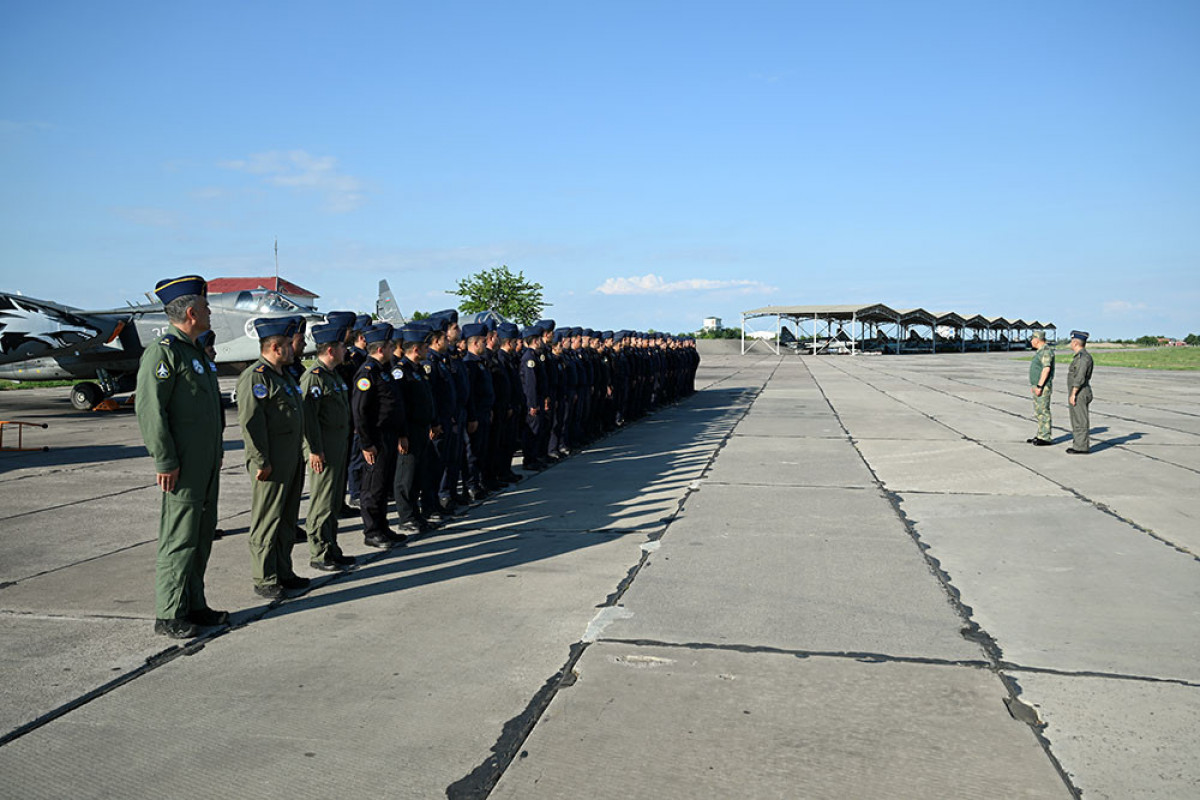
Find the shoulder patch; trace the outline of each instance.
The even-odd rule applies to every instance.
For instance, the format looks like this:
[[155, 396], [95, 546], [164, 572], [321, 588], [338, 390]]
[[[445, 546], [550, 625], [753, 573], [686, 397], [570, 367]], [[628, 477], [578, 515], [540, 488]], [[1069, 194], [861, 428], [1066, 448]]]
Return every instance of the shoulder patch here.
[[536, 363], [533, 359], [529, 359], [526, 363], [526, 367], [532, 369], [536, 367]]
[[426, 374], [432, 374], [432, 364], [428, 363], [423, 364], [423, 368]]
[[317, 385], [313, 385], [310, 389], [310, 396], [314, 399], [318, 399], [321, 397], [322, 393], [321, 387]]
[[157, 379], [164, 380], [170, 376], [170, 371], [169, 367], [165, 361], [160, 360], [155, 369], [155, 375]]
[[392, 370], [392, 377], [398, 380], [402, 380], [404, 377], [404, 372], [403, 368], [397, 367]]
[[174, 344], [177, 340], [175, 336], [171, 334], [164, 334], [164, 336], [159, 340], [159, 344], [165, 346], [170, 346]]
[[259, 364], [258, 366], [254, 368], [254, 372], [259, 373], [263, 373], [265, 369], [265, 365], [263, 364]]
[[252, 393], [256, 399], [265, 399], [268, 395], [269, 389], [265, 384], [257, 383], [252, 386]]
[[358, 380], [356, 384], [357, 388], [361, 391], [368, 391], [371, 387], [371, 382], [368, 378], [364, 377]]
[[316, 375], [321, 374], [322, 368], [321, 366], [315, 366], [312, 370], [312, 374]]

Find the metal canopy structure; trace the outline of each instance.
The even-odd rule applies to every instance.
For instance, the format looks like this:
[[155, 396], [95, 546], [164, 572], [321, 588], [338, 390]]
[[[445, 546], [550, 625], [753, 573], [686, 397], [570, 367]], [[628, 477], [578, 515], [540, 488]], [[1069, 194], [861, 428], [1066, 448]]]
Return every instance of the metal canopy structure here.
[[[1030, 331], [1037, 329], [1056, 330], [1054, 324], [949, 311], [935, 312], [920, 308], [895, 309], [881, 303], [864, 304], [785, 306], [767, 306], [742, 312], [742, 354], [761, 345], [778, 355], [785, 322], [793, 326], [794, 347], [796, 351], [814, 354], [876, 352], [935, 352], [1024, 348]], [[756, 321], [774, 317], [773, 330], [754, 330]], [[774, 341], [764, 341], [763, 334], [773, 334]], [[968, 330], [973, 336], [967, 339]]]

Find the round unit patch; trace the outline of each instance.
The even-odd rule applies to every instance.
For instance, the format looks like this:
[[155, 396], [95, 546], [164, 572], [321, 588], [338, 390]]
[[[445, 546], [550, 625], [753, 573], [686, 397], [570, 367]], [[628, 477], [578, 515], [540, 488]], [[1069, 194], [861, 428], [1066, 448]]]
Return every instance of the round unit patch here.
[[356, 386], [361, 391], [368, 391], [371, 387], [371, 381], [365, 377], [358, 380]]
[[198, 374], [204, 374], [204, 369], [202, 365], [198, 359], [194, 358], [192, 364], [194, 371]]
[[310, 389], [310, 396], [314, 399], [320, 398], [322, 394], [320, 386], [313, 385]]
[[535, 368], [536, 366], [535, 360], [531, 359], [527, 361], [526, 366], [531, 369]]
[[401, 380], [404, 378], [404, 372], [402, 368], [397, 368], [392, 371], [392, 375], [394, 379]]
[[254, 384], [252, 390], [254, 397], [258, 399], [265, 399], [268, 395], [268, 387], [264, 384]]
[[432, 373], [432, 365], [428, 363], [423, 364], [424, 371], [427, 375]]

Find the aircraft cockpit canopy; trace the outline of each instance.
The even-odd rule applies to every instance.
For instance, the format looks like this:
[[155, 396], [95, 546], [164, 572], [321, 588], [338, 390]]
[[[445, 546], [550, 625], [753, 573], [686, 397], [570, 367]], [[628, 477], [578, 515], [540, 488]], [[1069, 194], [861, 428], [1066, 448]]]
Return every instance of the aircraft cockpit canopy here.
[[[275, 315], [283, 313], [303, 313], [311, 310], [296, 303], [279, 293], [271, 290], [244, 290], [230, 295], [223, 296], [219, 304], [230, 305], [237, 310], [266, 315]], [[224, 299], [229, 296], [233, 302]]]

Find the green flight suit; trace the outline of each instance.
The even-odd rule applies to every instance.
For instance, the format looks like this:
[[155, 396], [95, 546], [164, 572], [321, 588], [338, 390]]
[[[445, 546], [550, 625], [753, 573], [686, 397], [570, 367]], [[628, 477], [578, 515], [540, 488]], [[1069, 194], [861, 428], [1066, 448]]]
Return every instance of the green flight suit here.
[[1031, 386], [1037, 386], [1043, 369], [1048, 366], [1050, 370], [1041, 394], [1033, 397], [1034, 408], [1038, 426], [1036, 438], [1049, 442], [1052, 438], [1050, 398], [1052, 393], [1055, 362], [1055, 355], [1050, 343], [1044, 343], [1042, 347], [1036, 351], [1031, 362], [1029, 377]]
[[[237, 386], [238, 416], [245, 445], [245, 457], [253, 492], [249, 545], [252, 557], [253, 579], [256, 586], [270, 586], [296, 576], [291, 561], [291, 551], [296, 540], [303, 475], [302, 461], [303, 413], [300, 387], [287, 372], [279, 372], [261, 358], [240, 375]], [[270, 466], [272, 472], [264, 481], [257, 480], [256, 471]]]
[[325, 458], [324, 470], [318, 474], [309, 467], [310, 503], [306, 522], [311, 561], [320, 561], [342, 554], [336, 542], [338, 527], [338, 515], [341, 509], [348, 462], [348, 447], [351, 425], [348, 387], [339, 375], [318, 361], [303, 374], [300, 385], [303, 395], [305, 448], [306, 454], [319, 453]]
[[159, 474], [180, 470], [174, 491], [162, 493], [155, 580], [155, 611], [157, 619], [176, 619], [208, 608], [204, 592], [204, 576], [217, 523], [219, 472], [222, 458], [224, 419], [216, 373], [204, 351], [173, 325], [166, 335], [143, 349], [136, 384], [136, 412], [142, 437]]
[[1068, 373], [1068, 390], [1077, 390], [1075, 404], [1068, 406], [1073, 436], [1072, 448], [1077, 451], [1090, 452], [1090, 403], [1093, 398], [1090, 382], [1094, 366], [1093, 358], [1084, 348], [1074, 354]]

